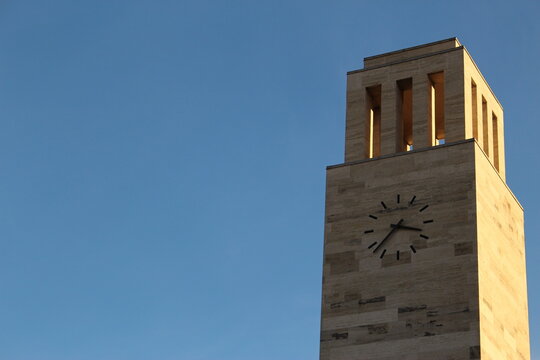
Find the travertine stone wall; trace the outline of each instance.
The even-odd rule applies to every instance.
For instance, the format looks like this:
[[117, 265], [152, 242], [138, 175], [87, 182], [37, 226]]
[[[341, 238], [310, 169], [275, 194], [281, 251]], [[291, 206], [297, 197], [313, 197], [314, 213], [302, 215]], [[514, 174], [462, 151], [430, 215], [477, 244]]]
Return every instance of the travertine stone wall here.
[[479, 294], [481, 347], [483, 360], [498, 360], [502, 359], [525, 360], [530, 359], [527, 296], [523, 210], [516, 199], [486, 157], [480, 147], [476, 147], [476, 193], [477, 205]]
[[[503, 109], [467, 51], [457, 39], [453, 38], [363, 59], [365, 68], [348, 73], [345, 155], [345, 164], [328, 167], [327, 176], [320, 360], [430, 360], [435, 359], [530, 360], [524, 237], [523, 210], [505, 183], [504, 126]], [[430, 127], [431, 86], [429, 74], [444, 71], [444, 125], [445, 145], [433, 145]], [[412, 116], [413, 150], [403, 152], [402, 124], [398, 124], [401, 101], [397, 81], [412, 78]], [[369, 109], [379, 117], [378, 85], [380, 88], [380, 154], [369, 155]], [[377, 100], [368, 108], [367, 87]]]
[[[523, 215], [521, 207], [478, 144], [472, 139], [434, 147], [329, 167], [327, 173], [321, 340], [320, 360], [392, 360], [397, 359], [416, 360], [449, 359], [530, 360], [529, 349], [523, 223]], [[388, 250], [384, 257], [368, 248], [375, 241], [380, 241], [400, 218], [409, 226], [421, 227], [427, 238], [421, 238], [416, 231], [401, 231], [387, 241], [384, 247]], [[408, 204], [414, 195], [416, 200], [413, 205]], [[429, 205], [424, 212], [419, 210]]]
[[[408, 359], [412, 360], [443, 359], [478, 359], [480, 350], [476, 232], [475, 160], [474, 141], [453, 144], [383, 158], [328, 168], [327, 184], [321, 347], [321, 360]], [[382, 258], [367, 247], [374, 241], [380, 241], [389, 230], [390, 223], [395, 223], [403, 216], [407, 225], [421, 226], [428, 239], [421, 238], [415, 231], [402, 231], [385, 244], [389, 252]], [[417, 197], [412, 207], [407, 204], [413, 196]], [[411, 251], [408, 244], [413, 244], [417, 253]], [[396, 250], [400, 250], [400, 260], [396, 259]], [[400, 194], [402, 208], [396, 203]], [[418, 210], [426, 205], [430, 205], [424, 212]], [[388, 209], [381, 207], [381, 201], [385, 202]], [[377, 216], [376, 221], [368, 215]], [[433, 223], [424, 224], [427, 219]]]

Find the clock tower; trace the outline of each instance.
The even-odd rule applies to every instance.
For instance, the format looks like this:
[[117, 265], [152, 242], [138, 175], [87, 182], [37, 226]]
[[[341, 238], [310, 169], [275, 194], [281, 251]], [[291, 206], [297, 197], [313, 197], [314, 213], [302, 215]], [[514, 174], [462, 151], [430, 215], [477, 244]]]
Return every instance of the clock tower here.
[[525, 259], [523, 209], [505, 182], [503, 109], [468, 52], [455, 37], [436, 42], [365, 58], [363, 69], [349, 72], [347, 78], [347, 100], [345, 162], [327, 168], [320, 360], [469, 360], [469, 359], [530, 360]]

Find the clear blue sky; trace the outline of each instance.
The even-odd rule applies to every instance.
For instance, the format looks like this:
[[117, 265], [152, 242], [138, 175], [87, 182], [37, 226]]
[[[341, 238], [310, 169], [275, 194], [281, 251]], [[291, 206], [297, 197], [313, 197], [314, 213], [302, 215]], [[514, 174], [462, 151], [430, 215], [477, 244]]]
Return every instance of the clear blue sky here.
[[540, 360], [540, 220], [539, 163], [540, 105], [540, 4], [534, 1], [221, 1], [50, 1], [7, 0], [0, 3], [0, 359], [13, 360], [173, 360], [305, 360], [318, 358], [325, 166], [343, 161], [346, 71], [362, 68], [362, 57], [456, 36], [469, 50], [505, 108], [508, 183], [525, 208], [532, 357]]

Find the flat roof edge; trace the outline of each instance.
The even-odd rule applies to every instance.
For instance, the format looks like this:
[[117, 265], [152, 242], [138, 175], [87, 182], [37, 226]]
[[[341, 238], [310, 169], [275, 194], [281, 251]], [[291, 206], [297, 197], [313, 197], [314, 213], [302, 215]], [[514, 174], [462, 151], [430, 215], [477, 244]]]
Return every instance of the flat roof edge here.
[[428, 43], [414, 46], [398, 50], [387, 52], [380, 54], [367, 57], [364, 58], [364, 61], [386, 56], [400, 53], [421, 48], [439, 44], [442, 43], [452, 41], [456, 41], [460, 47], [462, 45], [461, 44], [457, 38], [458, 37], [452, 37], [446, 39], [440, 40], [433, 42]]
[[464, 48], [463, 44], [458, 47], [452, 48], [439, 51], [426, 54], [424, 54], [414, 57], [409, 58], [388, 63], [374, 66], [355, 70], [349, 71], [348, 70], [347, 75], [371, 70], [380, 68], [397, 64], [420, 59], [432, 56], [434, 56], [450, 52], [464, 49]]

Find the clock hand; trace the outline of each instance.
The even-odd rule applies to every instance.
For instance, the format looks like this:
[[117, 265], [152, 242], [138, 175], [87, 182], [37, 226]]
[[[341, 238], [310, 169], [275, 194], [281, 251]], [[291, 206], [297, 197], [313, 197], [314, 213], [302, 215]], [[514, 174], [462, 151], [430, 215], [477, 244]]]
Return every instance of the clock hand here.
[[400, 228], [408, 230], [421, 231], [422, 231], [422, 229], [414, 227], [407, 226], [403, 225], [395, 224], [391, 224], [391, 227], [394, 228]]
[[[373, 251], [374, 254], [384, 242], [385, 241], [400, 227], [398, 226], [397, 227], [393, 227], [392, 229], [384, 238], [377, 246]], [[403, 220], [402, 218], [397, 224], [397, 225], [400, 225]]]

